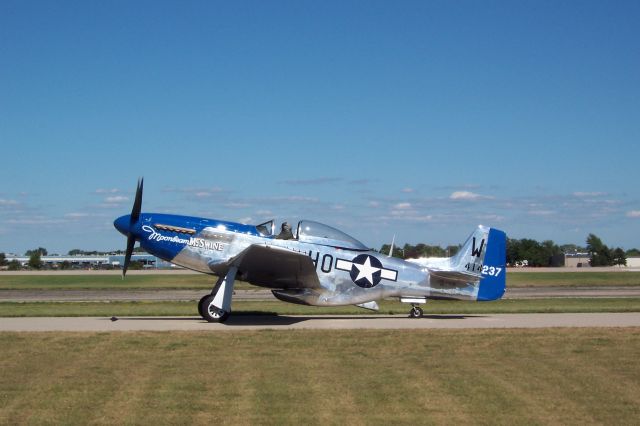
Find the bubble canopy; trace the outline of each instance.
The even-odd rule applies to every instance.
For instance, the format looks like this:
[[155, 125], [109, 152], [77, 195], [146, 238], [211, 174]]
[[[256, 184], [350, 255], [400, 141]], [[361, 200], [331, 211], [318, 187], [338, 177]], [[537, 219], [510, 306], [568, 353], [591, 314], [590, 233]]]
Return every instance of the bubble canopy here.
[[297, 232], [297, 237], [299, 241], [304, 242], [350, 249], [357, 250], [369, 250], [364, 244], [343, 232], [330, 226], [314, 221], [303, 220], [298, 223]]

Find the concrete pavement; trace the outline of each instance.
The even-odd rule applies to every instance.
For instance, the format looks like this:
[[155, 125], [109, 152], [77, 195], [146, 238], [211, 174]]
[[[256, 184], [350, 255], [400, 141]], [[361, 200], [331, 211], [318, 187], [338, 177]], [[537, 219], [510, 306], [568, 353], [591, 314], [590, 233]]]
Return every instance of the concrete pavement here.
[[369, 316], [338, 315], [334, 316], [286, 316], [264, 315], [232, 315], [225, 324], [209, 323], [197, 317], [124, 317], [114, 321], [105, 317], [74, 317], [30, 318], [0, 318], [0, 331], [27, 332], [59, 331], [74, 332], [174, 331], [232, 331], [266, 329], [286, 330], [291, 329], [434, 329], [465, 329], [583, 327], [640, 327], [640, 313], [575, 313], [573, 314], [498, 314], [476, 315], [428, 315], [420, 319], [411, 319], [403, 315]]

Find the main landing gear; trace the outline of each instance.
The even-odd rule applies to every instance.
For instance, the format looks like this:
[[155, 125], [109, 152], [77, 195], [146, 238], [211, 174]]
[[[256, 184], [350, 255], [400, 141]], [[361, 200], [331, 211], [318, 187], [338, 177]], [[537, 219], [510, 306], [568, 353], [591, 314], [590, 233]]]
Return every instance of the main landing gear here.
[[423, 312], [422, 308], [414, 304], [413, 303], [412, 308], [409, 313], [409, 317], [412, 318], [422, 318], [423, 316]]
[[410, 303], [412, 307], [409, 313], [410, 318], [423, 318], [423, 310], [419, 305], [427, 302], [426, 297], [401, 297], [400, 300], [403, 303]]
[[212, 290], [211, 294], [203, 296], [198, 303], [198, 312], [207, 322], [225, 322], [229, 317], [231, 310], [231, 301], [233, 293], [233, 287], [237, 271], [237, 267], [231, 267], [224, 277], [220, 277]]

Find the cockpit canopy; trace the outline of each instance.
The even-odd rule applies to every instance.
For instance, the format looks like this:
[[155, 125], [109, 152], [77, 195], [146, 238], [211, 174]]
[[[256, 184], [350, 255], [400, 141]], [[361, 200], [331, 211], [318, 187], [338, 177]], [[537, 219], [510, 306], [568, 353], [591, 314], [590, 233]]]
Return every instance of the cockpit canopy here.
[[297, 237], [299, 241], [323, 245], [360, 250], [365, 250], [369, 249], [364, 244], [343, 232], [332, 227], [318, 222], [302, 220], [298, 223], [297, 232]]
[[260, 235], [265, 236], [273, 236], [275, 233], [275, 224], [274, 220], [270, 220], [270, 221], [262, 223], [258, 225], [256, 225], [256, 229]]
[[[298, 224], [294, 238], [302, 242], [358, 250], [369, 250], [364, 244], [343, 232], [330, 226], [315, 221], [301, 220]], [[272, 220], [255, 226], [259, 233], [264, 236], [275, 236], [275, 222]]]

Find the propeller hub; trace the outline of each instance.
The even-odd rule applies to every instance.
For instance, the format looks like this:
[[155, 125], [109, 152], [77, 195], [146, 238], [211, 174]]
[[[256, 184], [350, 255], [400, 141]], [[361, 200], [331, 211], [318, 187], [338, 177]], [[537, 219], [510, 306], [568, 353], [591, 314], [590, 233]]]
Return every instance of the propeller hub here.
[[125, 236], [127, 236], [130, 232], [130, 215], [123, 215], [115, 220], [114, 223], [114, 227], [121, 233]]

